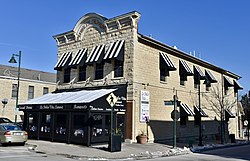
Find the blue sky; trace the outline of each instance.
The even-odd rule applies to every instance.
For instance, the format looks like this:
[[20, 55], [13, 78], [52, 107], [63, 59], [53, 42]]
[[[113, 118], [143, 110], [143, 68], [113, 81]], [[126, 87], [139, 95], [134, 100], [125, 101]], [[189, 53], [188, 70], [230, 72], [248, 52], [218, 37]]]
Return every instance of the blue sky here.
[[104, 16], [110, 18], [132, 11], [137, 11], [142, 14], [139, 23], [139, 32], [144, 35], [151, 35], [155, 39], [171, 46], [177, 46], [179, 49], [188, 53], [193, 52], [202, 59], [239, 75], [243, 77], [239, 81], [244, 88], [243, 92], [250, 90], [250, 74], [248, 69], [250, 63], [249, 59], [250, 45], [250, 0], [209, 0], [205, 1], [197, 0], [94, 0], [1, 0], [0, 5], [0, 64], [12, 65], [8, 63], [12, 53], [17, 53], [20, 49], [22, 52], [22, 62], [21, 67], [51, 72], [57, 72], [53, 69], [57, 59], [57, 47], [56, 42], [51, 36], [72, 30], [77, 21], [86, 13], [95, 12]]

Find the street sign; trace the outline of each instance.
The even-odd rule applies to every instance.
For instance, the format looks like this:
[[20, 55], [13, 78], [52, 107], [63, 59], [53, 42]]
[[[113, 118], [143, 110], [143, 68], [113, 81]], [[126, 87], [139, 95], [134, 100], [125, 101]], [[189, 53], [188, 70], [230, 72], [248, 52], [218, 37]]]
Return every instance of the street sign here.
[[164, 105], [166, 106], [170, 106], [174, 105], [174, 102], [170, 100], [171, 101], [164, 101]]
[[111, 92], [109, 96], [108, 94], [108, 97], [106, 99], [108, 103], [109, 103], [111, 107], [113, 107], [117, 101], [117, 97], [112, 93]]
[[174, 121], [175, 117], [175, 111], [176, 111], [176, 119], [177, 121], [180, 117], [180, 112], [178, 110], [174, 110], [171, 112], [171, 117]]

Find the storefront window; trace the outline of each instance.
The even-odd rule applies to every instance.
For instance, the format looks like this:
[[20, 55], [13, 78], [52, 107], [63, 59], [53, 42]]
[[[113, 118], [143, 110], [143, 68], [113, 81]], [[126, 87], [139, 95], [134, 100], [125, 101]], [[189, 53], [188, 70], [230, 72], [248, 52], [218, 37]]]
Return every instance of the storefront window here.
[[41, 128], [40, 129], [41, 133], [50, 133], [51, 131], [51, 114], [42, 114], [41, 117], [42, 121], [41, 119]]
[[67, 115], [63, 114], [58, 114], [57, 117], [56, 121], [56, 125], [55, 130], [56, 130], [56, 134], [61, 135], [66, 135], [66, 129]]
[[84, 135], [84, 122], [83, 124], [84, 120], [84, 115], [74, 115], [73, 120], [73, 135], [76, 137], [82, 137], [83, 139]]
[[92, 132], [93, 137], [103, 136], [102, 135], [103, 131], [102, 128], [102, 124], [103, 116], [100, 114], [96, 115], [93, 115], [94, 123], [93, 129]]
[[37, 130], [37, 123], [38, 119], [37, 114], [29, 114], [28, 119], [29, 126], [27, 127], [29, 127], [29, 131], [32, 132], [36, 132]]
[[110, 131], [111, 127], [110, 129], [111, 123], [111, 119], [110, 115], [106, 115], [105, 118], [105, 136], [109, 136], [110, 135]]

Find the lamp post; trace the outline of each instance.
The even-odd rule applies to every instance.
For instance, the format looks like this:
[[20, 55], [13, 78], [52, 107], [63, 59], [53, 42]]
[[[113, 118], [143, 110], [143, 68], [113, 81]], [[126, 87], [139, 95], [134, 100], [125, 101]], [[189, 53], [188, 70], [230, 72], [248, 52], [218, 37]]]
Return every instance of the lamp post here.
[[18, 106], [19, 92], [19, 86], [20, 72], [21, 57], [21, 52], [20, 50], [18, 54], [12, 54], [12, 56], [10, 60], [9, 59], [9, 63], [17, 63], [16, 59], [15, 58], [16, 55], [18, 58], [18, 66], [17, 81], [17, 91], [16, 100], [15, 115], [15, 124], [17, 121], [17, 114]]

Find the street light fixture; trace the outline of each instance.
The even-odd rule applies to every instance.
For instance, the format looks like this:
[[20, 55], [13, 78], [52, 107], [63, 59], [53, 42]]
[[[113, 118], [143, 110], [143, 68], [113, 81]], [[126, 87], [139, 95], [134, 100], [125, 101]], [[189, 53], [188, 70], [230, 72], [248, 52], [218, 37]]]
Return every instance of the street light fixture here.
[[17, 121], [17, 116], [18, 106], [19, 92], [19, 86], [20, 72], [21, 57], [21, 52], [20, 50], [18, 54], [12, 54], [12, 56], [10, 60], [9, 59], [9, 63], [17, 63], [16, 59], [15, 58], [16, 55], [18, 58], [18, 66], [17, 81], [17, 91], [16, 100], [15, 115], [15, 124]]

